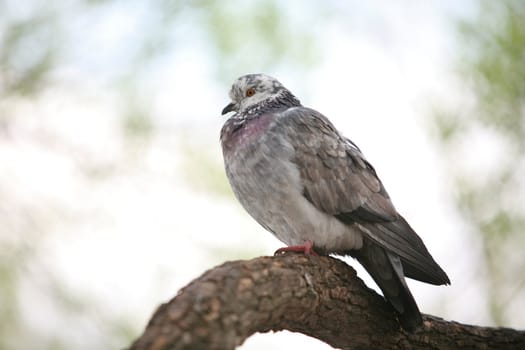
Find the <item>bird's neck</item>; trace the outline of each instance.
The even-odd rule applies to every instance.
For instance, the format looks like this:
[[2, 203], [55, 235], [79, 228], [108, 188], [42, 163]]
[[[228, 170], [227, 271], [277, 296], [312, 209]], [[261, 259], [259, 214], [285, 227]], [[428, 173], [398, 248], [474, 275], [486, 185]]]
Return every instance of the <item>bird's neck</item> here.
[[228, 151], [240, 147], [246, 142], [251, 142], [257, 139], [260, 135], [264, 133], [279, 112], [292, 107], [301, 106], [300, 101], [287, 91], [274, 98], [267, 99], [248, 108], [240, 111], [228, 119], [221, 130], [221, 141], [224, 151]]
[[258, 103], [254, 105], [247, 107], [245, 110], [239, 111], [238, 115], [243, 117], [247, 119], [250, 119], [259, 115], [271, 112], [275, 110], [294, 107], [301, 106], [300, 102], [292, 93], [287, 90], [282, 90], [277, 96], [269, 98]]

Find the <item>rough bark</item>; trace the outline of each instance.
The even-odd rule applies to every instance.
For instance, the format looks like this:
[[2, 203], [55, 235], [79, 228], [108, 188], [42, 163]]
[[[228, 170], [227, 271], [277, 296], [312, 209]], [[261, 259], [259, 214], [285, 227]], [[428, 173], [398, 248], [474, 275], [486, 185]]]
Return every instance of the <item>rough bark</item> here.
[[262, 332], [286, 330], [302, 333], [321, 340], [336, 348], [345, 349], [525, 349], [525, 332], [503, 328], [480, 327], [451, 322], [429, 315], [423, 315], [424, 327], [411, 335], [401, 330], [393, 312], [383, 298], [365, 285], [350, 266], [335, 258], [287, 254], [276, 257], [262, 257], [247, 261], [228, 262], [208, 271], [185, 287], [170, 301], [160, 306], [153, 315], [143, 334], [130, 347], [134, 350], [202, 349], [233, 349], [255, 332]]

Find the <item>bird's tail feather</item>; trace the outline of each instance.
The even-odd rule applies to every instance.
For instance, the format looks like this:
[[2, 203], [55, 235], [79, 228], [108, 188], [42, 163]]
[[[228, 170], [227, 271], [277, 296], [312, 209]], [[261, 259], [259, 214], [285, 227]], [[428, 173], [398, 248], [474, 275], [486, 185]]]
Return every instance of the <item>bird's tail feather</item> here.
[[403, 267], [400, 258], [388, 252], [384, 248], [368, 240], [364, 242], [365, 247], [353, 254], [356, 258], [364, 267], [381, 289], [385, 297], [395, 310], [402, 328], [410, 332], [422, 325], [422, 320], [420, 312], [416, 303], [408, 287], [404, 278]]

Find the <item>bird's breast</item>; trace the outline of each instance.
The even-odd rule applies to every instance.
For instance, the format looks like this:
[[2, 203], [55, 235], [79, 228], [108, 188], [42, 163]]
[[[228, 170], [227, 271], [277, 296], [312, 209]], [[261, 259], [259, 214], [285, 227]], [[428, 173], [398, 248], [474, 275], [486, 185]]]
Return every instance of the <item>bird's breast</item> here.
[[268, 129], [274, 119], [273, 114], [264, 114], [253, 118], [241, 120], [234, 118], [230, 118], [225, 124], [221, 132], [221, 141], [224, 153], [235, 152], [258, 140]]

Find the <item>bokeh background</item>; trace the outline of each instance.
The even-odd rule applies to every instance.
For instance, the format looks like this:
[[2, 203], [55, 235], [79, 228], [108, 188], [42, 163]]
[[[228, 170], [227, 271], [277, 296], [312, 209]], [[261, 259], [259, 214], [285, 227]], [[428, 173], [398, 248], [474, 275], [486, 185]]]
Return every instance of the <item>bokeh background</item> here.
[[[277, 77], [307, 105], [327, 115], [343, 133], [359, 145], [378, 172], [398, 208], [425, 241], [430, 251], [451, 277], [451, 287], [437, 287], [408, 282], [423, 312], [462, 322], [525, 328], [525, 258], [523, 252], [525, 241], [525, 2], [520, 0], [350, 1], [284, 1], [70, 0], [66, 1], [0, 0], [0, 349], [122, 349], [139, 335], [156, 306], [172, 297], [177, 290], [206, 270], [225, 261], [268, 255], [282, 244], [257, 225], [236, 202], [224, 176], [218, 134], [224, 119], [219, 112], [228, 102], [227, 91], [236, 77], [260, 71]], [[324, 349], [329, 346], [302, 335], [283, 332], [251, 337], [241, 349], [289, 348]], [[372, 280], [359, 268], [359, 274], [372, 286]]]

